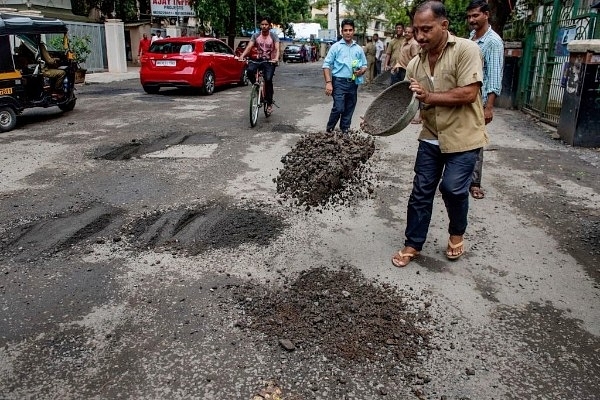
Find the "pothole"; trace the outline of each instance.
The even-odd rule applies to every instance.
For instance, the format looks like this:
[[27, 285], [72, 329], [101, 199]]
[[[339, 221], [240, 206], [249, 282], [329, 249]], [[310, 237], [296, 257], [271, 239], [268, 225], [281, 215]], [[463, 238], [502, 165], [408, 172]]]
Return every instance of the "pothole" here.
[[298, 132], [298, 130], [295, 126], [287, 124], [277, 124], [272, 127], [272, 131], [276, 132], [285, 133], [294, 133]]
[[128, 160], [134, 158], [146, 157], [191, 158], [202, 158], [210, 156], [220, 142], [221, 139], [217, 136], [212, 134], [171, 134], [164, 135], [152, 141], [146, 142], [135, 139], [130, 142], [108, 149], [98, 149], [93, 158], [114, 161]]
[[288, 351], [296, 350], [328, 356], [350, 361], [385, 361], [391, 364], [406, 364], [423, 360], [430, 350], [430, 331], [426, 327], [430, 322], [431, 318], [427, 310], [428, 304], [417, 298], [404, 295], [395, 287], [368, 282], [359, 272], [353, 269], [345, 269], [334, 271], [323, 268], [313, 268], [302, 272], [294, 282], [280, 290], [271, 290], [252, 284], [242, 286], [238, 295], [238, 306], [242, 311], [243, 319], [236, 323], [240, 328], [250, 331], [259, 331], [271, 337]]
[[121, 210], [109, 206], [99, 205], [91, 205], [84, 211], [55, 215], [48, 218], [16, 227], [6, 235], [7, 237], [0, 242], [2, 254], [15, 256], [19, 259], [24, 257], [29, 258], [40, 256], [47, 256], [86, 242], [92, 243], [103, 239], [110, 231], [109, 226], [116, 231], [118, 226], [121, 225]]
[[282, 233], [285, 225], [278, 216], [272, 215], [258, 208], [229, 208], [223, 205], [208, 205], [203, 207], [193, 208], [182, 208], [165, 211], [161, 210], [146, 214], [126, 227], [127, 232], [133, 237], [132, 242], [135, 246], [146, 249], [165, 250], [182, 250], [193, 256], [209, 249], [226, 248], [234, 248], [246, 243], [264, 246], [269, 244]]
[[353, 199], [369, 196], [374, 190], [374, 184], [370, 172], [370, 167], [367, 162], [374, 152], [375, 147], [373, 138], [356, 134], [344, 137], [340, 134], [317, 133], [303, 136], [291, 151], [282, 158], [283, 167], [275, 181], [277, 185], [277, 193], [281, 195], [284, 200], [293, 199], [296, 205], [310, 207], [331, 205], [350, 204]]

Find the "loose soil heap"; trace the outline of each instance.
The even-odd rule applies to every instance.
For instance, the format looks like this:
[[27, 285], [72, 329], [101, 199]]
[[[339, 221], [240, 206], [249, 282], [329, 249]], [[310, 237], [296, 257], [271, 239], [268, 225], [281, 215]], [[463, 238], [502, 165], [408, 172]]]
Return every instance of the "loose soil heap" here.
[[282, 347], [289, 351], [299, 349], [355, 362], [369, 360], [376, 362], [386, 361], [395, 364], [405, 364], [416, 359], [417, 353], [424, 355], [428, 353], [430, 334], [424, 327], [430, 320], [427, 303], [420, 310], [392, 286], [370, 284], [355, 270], [332, 271], [322, 268], [314, 268], [303, 272], [293, 284], [283, 290], [273, 291], [254, 285], [243, 287], [239, 295], [239, 305], [244, 309], [247, 320], [237, 324], [251, 331], [257, 330], [277, 339]]
[[355, 134], [344, 137], [340, 135], [324, 133], [304, 135], [291, 151], [282, 158], [283, 168], [276, 179], [277, 191], [285, 199], [291, 198], [296, 199], [296, 205], [321, 206], [329, 204], [348, 204], [348, 200], [364, 194], [370, 194], [374, 190], [372, 184], [367, 176], [368, 168], [367, 162], [374, 152], [375, 146], [372, 138]]

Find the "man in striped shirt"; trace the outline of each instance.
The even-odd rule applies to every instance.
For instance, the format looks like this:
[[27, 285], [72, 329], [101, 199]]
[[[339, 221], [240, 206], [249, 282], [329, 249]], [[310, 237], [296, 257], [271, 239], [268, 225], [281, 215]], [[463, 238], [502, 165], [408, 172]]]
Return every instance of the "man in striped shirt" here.
[[[493, 118], [493, 108], [496, 97], [500, 95], [502, 86], [502, 81], [504, 57], [504, 53], [503, 42], [499, 35], [491, 28], [489, 21], [490, 11], [489, 6], [486, 0], [472, 0], [467, 7], [467, 20], [471, 29], [470, 38], [479, 45], [483, 58], [483, 74], [482, 97], [484, 108], [485, 123], [487, 124], [491, 122]], [[481, 181], [483, 157], [483, 147], [480, 152], [473, 174], [470, 188], [470, 192], [473, 198], [478, 199], [483, 199], [485, 194], [481, 188]]]

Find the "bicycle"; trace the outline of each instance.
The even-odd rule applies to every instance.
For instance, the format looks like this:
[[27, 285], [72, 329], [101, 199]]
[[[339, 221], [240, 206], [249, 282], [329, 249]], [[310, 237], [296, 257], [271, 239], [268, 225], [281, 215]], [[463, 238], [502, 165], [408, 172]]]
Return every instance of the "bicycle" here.
[[[255, 127], [258, 119], [259, 110], [262, 106], [266, 118], [268, 118], [271, 114], [268, 109], [268, 105], [266, 102], [265, 87], [263, 75], [261, 68], [256, 69], [256, 78], [255, 82], [252, 86], [250, 98], [249, 109], [250, 123], [251, 127]], [[248, 60], [248, 63], [260, 64], [272, 61], [258, 61]]]

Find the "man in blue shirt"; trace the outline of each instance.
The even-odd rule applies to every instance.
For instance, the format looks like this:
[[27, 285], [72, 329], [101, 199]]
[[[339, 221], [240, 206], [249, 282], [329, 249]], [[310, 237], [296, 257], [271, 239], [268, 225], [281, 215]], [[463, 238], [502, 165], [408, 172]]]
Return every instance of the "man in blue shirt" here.
[[345, 19], [341, 21], [342, 39], [332, 45], [325, 59], [322, 67], [325, 80], [325, 94], [333, 96], [333, 105], [326, 128], [327, 133], [332, 133], [339, 120], [341, 130], [344, 135], [348, 135], [357, 100], [357, 88], [364, 80], [363, 76], [367, 70], [367, 61], [362, 47], [353, 40], [355, 30], [354, 21], [350, 19]]
[[[502, 86], [502, 81], [504, 57], [504, 48], [503, 42], [499, 35], [492, 29], [489, 23], [489, 17], [490, 11], [489, 6], [486, 0], [472, 0], [467, 7], [467, 20], [471, 29], [470, 39], [477, 43], [481, 50], [483, 58], [483, 74], [482, 97], [484, 108], [485, 123], [487, 124], [491, 122], [493, 118], [493, 108], [496, 97], [500, 95]], [[481, 181], [483, 157], [483, 148], [481, 148], [480, 153], [473, 172], [470, 190], [471, 196], [476, 199], [483, 199], [485, 194], [481, 188]]]

